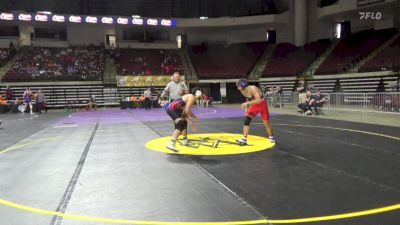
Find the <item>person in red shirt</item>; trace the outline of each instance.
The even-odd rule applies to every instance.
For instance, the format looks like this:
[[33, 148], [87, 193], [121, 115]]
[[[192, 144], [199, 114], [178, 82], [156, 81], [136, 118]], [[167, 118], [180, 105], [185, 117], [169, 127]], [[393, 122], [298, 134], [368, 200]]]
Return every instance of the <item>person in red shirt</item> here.
[[12, 100], [13, 99], [13, 95], [14, 95], [12, 90], [8, 85], [7, 88], [5, 92], [5, 98], [8, 100]]

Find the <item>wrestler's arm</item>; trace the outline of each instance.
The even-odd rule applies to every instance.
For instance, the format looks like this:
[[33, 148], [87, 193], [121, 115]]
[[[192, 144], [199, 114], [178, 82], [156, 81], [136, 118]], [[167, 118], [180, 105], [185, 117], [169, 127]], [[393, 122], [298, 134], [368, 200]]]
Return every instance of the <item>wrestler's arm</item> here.
[[247, 101], [246, 102], [242, 104], [244, 109], [245, 108], [252, 106], [250, 105], [258, 104], [262, 102], [262, 100], [259, 90], [258, 92], [258, 88], [254, 87], [250, 87], [250, 91], [251, 95], [255, 98], [253, 99], [255, 100]]

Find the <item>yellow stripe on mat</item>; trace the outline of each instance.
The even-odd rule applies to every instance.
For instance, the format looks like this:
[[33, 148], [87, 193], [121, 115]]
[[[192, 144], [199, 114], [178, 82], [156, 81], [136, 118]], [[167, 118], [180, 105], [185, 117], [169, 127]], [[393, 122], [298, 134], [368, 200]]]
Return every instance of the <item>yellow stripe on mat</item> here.
[[76, 215], [40, 209], [27, 206], [0, 199], [0, 204], [6, 206], [20, 210], [25, 211], [32, 213], [45, 215], [50, 216], [57, 216], [62, 217], [68, 219], [84, 221], [90, 221], [106, 223], [121, 224], [151, 225], [171, 225], [175, 224], [186, 225], [242, 225], [265, 224], [282, 224], [301, 223], [322, 221], [335, 220], [369, 215], [392, 211], [400, 209], [400, 204], [391, 205], [379, 208], [349, 213], [326, 216], [305, 218], [293, 219], [281, 219], [283, 220], [266, 219], [243, 221], [217, 222], [173, 222], [151, 221], [131, 220], [106, 218], [86, 216]]

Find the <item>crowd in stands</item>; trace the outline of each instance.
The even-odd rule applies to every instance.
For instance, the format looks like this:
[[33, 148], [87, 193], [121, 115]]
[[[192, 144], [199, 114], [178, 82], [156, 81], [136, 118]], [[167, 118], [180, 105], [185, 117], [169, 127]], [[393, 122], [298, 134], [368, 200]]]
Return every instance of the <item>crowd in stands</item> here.
[[320, 66], [316, 72], [317, 75], [328, 74], [344, 73], [349, 72], [348, 70], [363, 59], [389, 39], [395, 35], [398, 31], [395, 29], [386, 29], [382, 30], [367, 30], [358, 32], [340, 40], [338, 44], [332, 52]]
[[221, 44], [208, 45], [204, 44], [197, 46], [193, 46], [189, 52], [193, 65], [197, 72], [199, 78], [205, 79], [207, 78], [222, 79], [226, 78], [230, 79], [235, 78], [240, 78], [247, 75], [251, 70], [259, 57], [264, 51], [267, 46], [266, 42], [258, 42], [260, 43], [255, 43], [233, 44], [227, 47]]
[[82, 80], [101, 80], [104, 67], [105, 56], [103, 48], [92, 46], [81, 46], [83, 47], [65, 48], [37, 48], [35, 47], [26, 49], [18, 55], [10, 71], [8, 71], [1, 81], [5, 82], [26, 81], [59, 81]]
[[292, 76], [296, 76], [305, 72], [306, 68], [319, 56], [327, 49], [331, 42], [329, 39], [324, 39], [313, 42], [307, 44], [302, 47], [296, 47], [295, 45], [288, 43], [282, 43], [277, 45], [272, 57], [269, 61], [263, 73], [263, 77], [269, 77]]
[[9, 48], [0, 48], [0, 67], [4, 66], [8, 61], [9, 60], [16, 54], [16, 50], [12, 42], [11, 42], [9, 46]]
[[400, 59], [398, 58], [400, 54], [400, 37], [398, 37], [393, 43], [384, 49], [373, 58], [362, 66], [359, 70], [359, 72], [384, 71], [389, 70], [399, 71], [400, 69]]
[[117, 73], [121, 75], [167, 75], [171, 74], [176, 71], [183, 73], [183, 70], [180, 59], [176, 51], [172, 50], [154, 50], [132, 49], [117, 49], [114, 54], [116, 62], [117, 68]]
[[0, 67], [4, 65], [9, 59], [10, 58], [10, 54], [8, 50], [9, 49], [0, 49]]

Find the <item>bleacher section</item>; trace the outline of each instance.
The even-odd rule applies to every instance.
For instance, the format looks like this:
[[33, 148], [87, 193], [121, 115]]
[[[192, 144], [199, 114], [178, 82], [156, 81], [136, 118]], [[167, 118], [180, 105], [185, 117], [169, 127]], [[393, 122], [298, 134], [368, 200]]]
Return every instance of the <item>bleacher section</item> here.
[[229, 46], [217, 45], [219, 44], [211, 45], [207, 45], [193, 46], [189, 51], [190, 57], [199, 79], [232, 79], [246, 77], [256, 62], [256, 61], [265, 49], [267, 45], [266, 43], [247, 43], [243, 44], [233, 44]]
[[387, 90], [388, 91], [392, 91], [391, 84], [397, 81], [398, 77], [396, 76], [383, 76], [385, 77], [378, 76], [373, 77], [357, 77], [351, 78], [351, 77], [336, 79], [317, 79], [313, 80], [308, 83], [310, 87], [312, 87], [316, 89], [320, 89], [326, 93], [334, 92], [335, 83], [339, 80], [342, 93], [343, 92], [350, 92], [354, 93], [365, 92], [377, 92], [382, 78], [383, 83]]
[[369, 30], [361, 31], [341, 40], [332, 52], [320, 66], [317, 70], [315, 74], [319, 75], [328, 74], [346, 73], [348, 69], [361, 60], [361, 59], [369, 54], [393, 36], [399, 31], [395, 29], [376, 30]]
[[[377, 92], [379, 85], [382, 79], [386, 91], [395, 91], [395, 85], [399, 79], [399, 75], [392, 74], [394, 75], [376, 76], [363, 76], [354, 77], [350, 76], [340, 77], [331, 76], [328, 78], [324, 78], [324, 76], [320, 76], [312, 80], [308, 80], [308, 88], [314, 89], [319, 89], [325, 93], [330, 93], [334, 91], [336, 82], [339, 82], [341, 88], [340, 92], [349, 92], [353, 93], [368, 92]], [[275, 87], [279, 86], [283, 88], [284, 92], [291, 92], [294, 88], [297, 80], [293, 77], [292, 79], [282, 80], [268, 80], [264, 79], [260, 82], [261, 86], [271, 87]]]
[[120, 75], [170, 75], [174, 72], [179, 71], [182, 75], [183, 71], [180, 59], [176, 50], [170, 50], [128, 49], [121, 49], [116, 51], [115, 56], [115, 60], [117, 67], [117, 73]]
[[398, 37], [394, 43], [384, 49], [377, 55], [365, 64], [359, 69], [359, 72], [364, 72], [379, 71], [390, 70], [399, 71], [400, 67], [400, 58], [399, 60], [400, 52], [400, 37]]
[[3, 82], [23, 82], [46, 81], [77, 81], [81, 80], [86, 81], [92, 81], [101, 80], [104, 67], [104, 49], [99, 47], [89, 46], [87, 47], [61, 48], [32, 48], [24, 49], [23, 53], [20, 54], [13, 64], [12, 68], [10, 69], [2, 79]]
[[312, 42], [302, 47], [297, 47], [294, 45], [288, 43], [284, 43], [278, 44], [272, 57], [269, 61], [263, 73], [263, 77], [275, 77], [292, 76], [296, 76], [303, 73], [308, 66], [320, 55], [328, 48], [331, 42], [327, 39], [323, 39], [318, 41]]
[[[101, 85], [57, 85], [44, 85], [42, 86], [31, 86], [30, 88], [32, 92], [37, 92], [40, 88], [46, 96], [49, 109], [50, 108], [62, 108], [72, 104], [74, 106], [86, 106], [90, 96], [94, 95], [96, 97], [96, 101], [99, 106], [118, 106], [120, 101], [122, 97], [128, 97], [133, 96], [140, 97], [147, 88], [148, 87], [135, 87], [130, 88], [126, 87], [110, 88], [106, 88]], [[18, 87], [11, 87], [14, 93], [14, 97], [22, 98], [23, 92], [25, 91], [25, 87], [20, 86]], [[154, 87], [154, 95], [157, 96], [157, 91], [160, 95], [165, 87]], [[5, 87], [0, 87], [0, 93], [4, 93]]]

